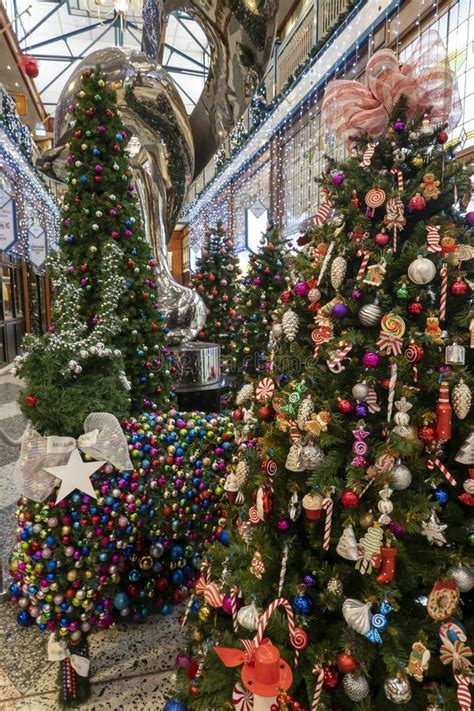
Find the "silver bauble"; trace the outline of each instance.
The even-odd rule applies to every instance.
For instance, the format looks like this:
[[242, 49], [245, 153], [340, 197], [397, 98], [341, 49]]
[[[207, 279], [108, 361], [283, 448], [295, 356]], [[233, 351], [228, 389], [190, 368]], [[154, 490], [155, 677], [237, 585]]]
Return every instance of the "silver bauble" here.
[[400, 491], [407, 489], [410, 485], [412, 480], [412, 475], [410, 470], [398, 459], [393, 467], [390, 472], [390, 484], [395, 490]]
[[391, 677], [388, 676], [384, 684], [384, 691], [388, 700], [396, 704], [406, 704], [411, 700], [412, 694], [411, 688], [407, 678], [399, 675]]
[[300, 457], [300, 461], [302, 466], [307, 470], [315, 470], [323, 462], [325, 458], [325, 454], [320, 448], [320, 447], [314, 444], [309, 444], [302, 447]]
[[261, 615], [256, 606], [254, 602], [241, 608], [237, 613], [237, 622], [244, 628], [250, 631], [254, 631], [258, 629], [259, 622]]
[[279, 323], [274, 323], [272, 327], [272, 334], [276, 341], [283, 337], [283, 328], [281, 324]]
[[314, 303], [315, 302], [319, 302], [321, 298], [321, 293], [318, 288], [314, 288], [310, 289], [307, 295], [309, 301]]
[[352, 389], [352, 394], [354, 398], [360, 402], [362, 402], [366, 400], [368, 396], [369, 392], [369, 387], [364, 383], [357, 383]]
[[418, 285], [425, 285], [431, 282], [434, 278], [436, 274], [436, 267], [433, 261], [422, 256], [418, 256], [408, 267], [408, 276], [412, 282]]
[[360, 310], [358, 316], [361, 323], [365, 326], [374, 326], [378, 325], [382, 316], [382, 311], [377, 304], [365, 304]]
[[474, 568], [466, 564], [459, 563], [458, 565], [449, 568], [446, 573], [447, 577], [454, 580], [460, 592], [465, 593], [470, 592], [474, 586]]
[[370, 691], [368, 682], [364, 676], [351, 673], [346, 673], [343, 678], [343, 687], [346, 694], [351, 701], [359, 702], [368, 696]]

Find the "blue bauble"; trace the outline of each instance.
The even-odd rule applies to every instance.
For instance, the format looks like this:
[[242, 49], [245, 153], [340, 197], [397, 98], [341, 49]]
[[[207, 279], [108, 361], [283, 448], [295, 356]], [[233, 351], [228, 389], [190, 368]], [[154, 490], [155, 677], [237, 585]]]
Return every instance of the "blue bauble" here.
[[22, 610], [18, 612], [17, 619], [18, 624], [23, 627], [27, 627], [33, 624], [34, 620], [26, 610]]
[[129, 604], [129, 600], [128, 595], [124, 592], [119, 592], [114, 596], [113, 603], [113, 604], [116, 609], [121, 610], [125, 609], [128, 605]]
[[433, 499], [437, 501], [439, 504], [443, 506], [447, 504], [448, 500], [448, 494], [446, 490], [440, 487], [437, 487], [433, 492]]
[[219, 534], [218, 540], [221, 543], [226, 546], [228, 546], [230, 541], [229, 530], [225, 529]]
[[169, 699], [166, 703], [164, 707], [163, 711], [187, 711], [185, 705], [178, 701], [174, 699]]
[[160, 611], [161, 614], [165, 616], [171, 614], [173, 608], [172, 607], [169, 603], [165, 603], [162, 607]]
[[183, 557], [184, 552], [182, 547], [178, 545], [174, 545], [173, 547], [172, 545], [170, 552], [170, 556], [171, 560], [175, 562], [179, 560]]
[[82, 177], [81, 175], [79, 179], [81, 184], [86, 184], [88, 179], [87, 180], [87, 176], [83, 175]]
[[99, 149], [98, 148], [94, 148], [93, 151], [93, 155], [96, 157], [100, 156], [100, 152], [101, 153]]
[[294, 613], [302, 616], [306, 616], [312, 613], [314, 604], [312, 599], [308, 595], [305, 594], [301, 595], [296, 595], [292, 598], [291, 603], [292, 608]]
[[183, 573], [181, 569], [175, 569], [175, 570], [171, 572], [169, 579], [171, 584], [175, 586], [180, 585], [183, 581], [184, 577]]

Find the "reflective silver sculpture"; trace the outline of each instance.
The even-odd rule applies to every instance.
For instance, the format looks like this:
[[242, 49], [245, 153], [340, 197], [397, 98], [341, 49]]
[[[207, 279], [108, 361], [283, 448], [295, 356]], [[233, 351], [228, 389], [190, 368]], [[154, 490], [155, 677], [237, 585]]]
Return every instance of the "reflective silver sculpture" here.
[[[42, 157], [39, 166], [52, 177], [61, 180], [65, 166], [66, 145], [73, 129], [67, 107], [73, 100], [78, 87], [79, 78], [84, 69], [99, 64], [109, 84], [117, 93], [118, 104], [126, 129], [135, 137], [138, 147], [132, 162], [138, 189], [147, 236], [154, 249], [157, 262], [160, 307], [167, 317], [170, 342], [174, 344], [192, 340], [205, 323], [206, 314], [203, 302], [196, 292], [177, 283], [171, 275], [167, 260], [167, 246], [192, 179], [207, 162], [243, 112], [262, 76], [272, 53], [278, 0], [260, 0], [254, 4], [259, 8], [252, 12], [245, 0], [168, 0], [163, 8], [161, 0], [145, 0], [143, 7], [144, 22], [142, 50], [113, 47], [93, 52], [78, 65], [64, 87], [56, 109], [55, 124], [55, 148]], [[199, 101], [189, 118], [171, 77], [159, 63], [164, 44], [166, 21], [170, 14], [177, 11], [185, 11], [199, 22], [208, 39], [211, 56], [209, 75]]]

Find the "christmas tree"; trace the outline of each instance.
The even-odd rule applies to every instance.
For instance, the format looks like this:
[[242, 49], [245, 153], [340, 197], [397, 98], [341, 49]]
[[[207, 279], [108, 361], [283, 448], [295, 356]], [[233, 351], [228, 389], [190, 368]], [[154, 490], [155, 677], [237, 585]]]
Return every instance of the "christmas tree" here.
[[[228, 707], [263, 709], [442, 709], [448, 711], [471, 709], [470, 693], [473, 571], [472, 482], [472, 435], [468, 432], [473, 378], [465, 363], [473, 314], [466, 274], [473, 251], [470, 239], [466, 172], [447, 147], [449, 136], [443, 123], [449, 114], [453, 78], [446, 62], [435, 65], [435, 74], [444, 66], [445, 91], [435, 97], [423, 85], [434, 77], [425, 71], [421, 79], [407, 64], [401, 71], [395, 54], [383, 49], [370, 60], [383, 63], [385, 88], [392, 78], [399, 91], [397, 105], [378, 109], [382, 125], [362, 126], [353, 92], [371, 92], [354, 82], [329, 84], [326, 109], [333, 91], [344, 93], [333, 106], [350, 128], [351, 156], [345, 163], [330, 159], [321, 181], [324, 196], [309, 241], [295, 265], [295, 283], [272, 329], [278, 344], [274, 359], [275, 370], [254, 384], [246, 384], [237, 396], [243, 415], [238, 461], [225, 486], [236, 524], [228, 546], [212, 545], [189, 615], [191, 664], [180, 675], [185, 705], [197, 710]], [[342, 104], [346, 87], [348, 103], [344, 112]], [[383, 93], [388, 102], [396, 92]]]
[[218, 222], [216, 226], [207, 230], [201, 256], [197, 261], [197, 273], [194, 280], [194, 286], [202, 297], [207, 307], [208, 315], [204, 330], [199, 331], [198, 340], [217, 343], [221, 346], [221, 357], [224, 370], [229, 371], [235, 361], [236, 337], [239, 325], [237, 317], [236, 307], [238, 290], [238, 279], [240, 272], [239, 262], [233, 251], [233, 240], [226, 235], [226, 231], [222, 222]]
[[259, 126], [271, 108], [267, 105], [266, 85], [262, 84], [253, 97], [250, 104], [250, 119], [251, 125], [254, 130]]
[[270, 225], [267, 231], [261, 238], [259, 252], [250, 254], [248, 271], [243, 280], [243, 290], [239, 310], [242, 317], [241, 343], [239, 347], [239, 358], [246, 372], [252, 377], [256, 373], [261, 372], [267, 367], [271, 329], [272, 314], [279, 302], [282, 294], [287, 289], [286, 276], [289, 265], [288, 247], [285, 241], [281, 239], [277, 228]]
[[170, 388], [166, 353], [153, 272], [154, 262], [151, 250], [144, 237], [126, 152], [128, 138], [117, 110], [115, 97], [98, 68], [83, 71], [75, 104], [68, 108], [75, 126], [69, 146], [67, 183], [68, 187], [64, 200], [59, 251], [52, 254], [48, 265], [54, 289], [53, 329], [41, 339], [33, 336], [25, 339], [25, 353], [17, 361], [18, 375], [28, 381], [28, 395], [23, 404], [26, 413], [39, 430], [57, 434], [80, 434], [85, 416], [92, 411], [109, 411], [120, 417], [127, 414], [131, 405], [139, 413], [145, 400], [164, 404]]

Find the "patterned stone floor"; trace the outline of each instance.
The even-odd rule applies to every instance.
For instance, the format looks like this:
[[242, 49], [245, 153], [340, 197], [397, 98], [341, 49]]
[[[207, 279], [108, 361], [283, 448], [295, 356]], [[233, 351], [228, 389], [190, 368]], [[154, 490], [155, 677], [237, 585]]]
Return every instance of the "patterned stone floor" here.
[[[90, 641], [92, 698], [79, 708], [86, 711], [161, 711], [173, 690], [174, 680], [173, 673], [174, 659], [184, 644], [182, 632], [174, 616], [166, 618], [155, 616], [142, 625], [122, 623], [115, 628], [92, 635]], [[57, 690], [57, 664], [48, 662], [46, 654], [46, 637], [33, 628], [22, 629], [16, 623], [16, 608], [7, 601], [0, 604], [0, 711], [58, 711]], [[14, 515], [18, 495], [13, 474], [18, 448], [8, 446], [0, 441], [0, 556], [5, 565], [14, 541], [15, 520]], [[25, 424], [16, 401], [20, 392], [20, 384], [10, 376], [4, 374], [0, 379], [0, 427], [14, 437], [20, 436]]]

